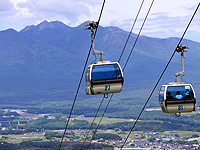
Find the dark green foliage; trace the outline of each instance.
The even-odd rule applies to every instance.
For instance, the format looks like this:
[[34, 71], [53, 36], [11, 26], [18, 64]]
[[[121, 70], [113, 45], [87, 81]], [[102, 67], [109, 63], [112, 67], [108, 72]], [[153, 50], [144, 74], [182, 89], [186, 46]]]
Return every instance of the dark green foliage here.
[[[65, 119], [49, 119], [45, 117], [44, 118], [40, 118], [35, 120], [29, 121], [24, 128], [26, 129], [26, 132], [35, 132], [39, 130], [40, 131], [45, 130], [43, 129], [52, 130], [57, 130], [64, 129], [66, 125], [67, 120]], [[84, 120], [78, 120], [74, 119], [76, 120], [71, 121], [68, 127], [68, 129], [89, 129], [91, 125], [90, 123]], [[97, 125], [95, 124], [92, 126], [94, 127]]]
[[[54, 141], [46, 142], [40, 141], [36, 142], [32, 141], [26, 141], [19, 144], [12, 144], [4, 142], [2, 143], [4, 144], [0, 144], [0, 149], [2, 150], [6, 150], [10, 149], [15, 150], [19, 150], [36, 149], [46, 150], [53, 149], [51, 150], [58, 149], [59, 149], [60, 143], [61, 142]], [[66, 150], [64, 149], [71, 150], [81, 150], [81, 147], [82, 143], [74, 142], [63, 142], [61, 149], [62, 150]], [[106, 145], [100, 144], [91, 144], [89, 149], [93, 149], [97, 148], [97, 150], [100, 149], [112, 150], [113, 148], [113, 146]], [[87, 145], [86, 145], [82, 148], [87, 148]]]
[[3, 116], [5, 113], [6, 112], [2, 109], [0, 109], [0, 116]]
[[[91, 125], [90, 123], [84, 120], [76, 120], [76, 119], [72, 121], [69, 125], [69, 129], [89, 129]], [[96, 127], [96, 123], [94, 123], [93, 127], [95, 128]]]
[[62, 133], [54, 132], [46, 132], [45, 135], [46, 139], [49, 140], [50, 140], [54, 137], [58, 138], [62, 138], [63, 133], [62, 135]]
[[176, 134], [173, 136], [180, 137], [179, 134]]
[[64, 119], [57, 120], [51, 119], [47, 119], [45, 116], [44, 118], [40, 118], [35, 120], [30, 121], [27, 123], [25, 128], [31, 132], [35, 132], [35, 130], [40, 129], [56, 130], [62, 129], [65, 128], [66, 122], [66, 120]]
[[[0, 120], [3, 121], [12, 121], [18, 119], [18, 117], [7, 117], [9, 118], [4, 117], [0, 117]], [[4, 124], [3, 122], [2, 126]]]
[[9, 129], [7, 130], [0, 130], [0, 134], [3, 135], [13, 134], [18, 135], [27, 133], [23, 130], [15, 130]]
[[193, 137], [191, 138], [198, 138], [200, 136], [196, 134], [195, 134], [191, 136]]
[[111, 140], [118, 141], [123, 139], [118, 135], [110, 133], [99, 133], [95, 134], [96, 135], [92, 138], [95, 140], [97, 140], [101, 138], [104, 140]]
[[147, 140], [150, 142], [155, 142], [156, 140], [156, 138], [151, 138]]
[[[17, 119], [18, 115], [19, 116], [21, 115], [16, 112], [7, 111], [7, 112], [1, 109], [0, 110], [0, 121], [11, 121]], [[7, 117], [2, 117], [5, 116]]]
[[9, 150], [7, 149], [17, 150], [19, 148], [15, 147], [18, 145], [14, 144], [5, 142], [4, 141], [2, 145], [2, 142], [0, 145], [0, 149], [3, 150]]
[[13, 112], [9, 111], [7, 112], [3, 115], [8, 116], [13, 116], [11, 115], [15, 116], [19, 116], [21, 115], [16, 112]]
[[[50, 140], [54, 138], [60, 138], [61, 139], [63, 135], [63, 133], [55, 132], [46, 132], [45, 135], [46, 139], [49, 140]], [[74, 137], [75, 135], [76, 134], [72, 131], [68, 132], [66, 132], [65, 135], [67, 137]]]

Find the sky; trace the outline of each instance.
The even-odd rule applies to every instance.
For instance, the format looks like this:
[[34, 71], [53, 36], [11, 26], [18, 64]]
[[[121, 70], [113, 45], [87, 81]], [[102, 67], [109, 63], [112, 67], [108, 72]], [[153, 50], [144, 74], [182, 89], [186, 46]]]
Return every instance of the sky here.
[[[0, 31], [10, 28], [12, 28], [19, 31], [29, 25], [36, 25], [45, 20], [50, 21], [61, 21], [67, 25], [75, 27], [84, 22], [89, 20], [93, 21], [97, 21], [99, 16], [103, 1], [104, 0], [0, 0]], [[199, 3], [199, 0], [155, 0], [151, 10], [149, 16], [143, 29], [141, 34], [146, 36], [159, 38], [176, 37], [181, 37], [186, 27], [196, 8]], [[137, 13], [140, 6], [142, 0], [106, 0], [102, 16], [100, 21], [100, 25], [104, 27], [111, 26], [116, 26], [124, 30], [129, 32]], [[200, 11], [199, 9], [185, 37], [191, 40], [195, 41], [200, 42]], [[152, 1], [153, 0], [145, 0], [140, 14], [137, 22], [133, 30], [134, 33], [138, 33], [144, 19]]]

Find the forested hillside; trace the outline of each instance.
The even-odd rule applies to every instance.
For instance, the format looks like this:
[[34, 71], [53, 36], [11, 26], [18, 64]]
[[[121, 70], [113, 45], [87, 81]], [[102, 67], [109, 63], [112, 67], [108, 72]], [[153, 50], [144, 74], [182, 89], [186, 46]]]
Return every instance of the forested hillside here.
[[[1, 72], [0, 77], [1, 84], [0, 85], [1, 92], [0, 97], [1, 104], [18, 103], [23, 103], [40, 100], [41, 101], [58, 100], [71, 100], [73, 97], [81, 75], [90, 45], [90, 33], [88, 30], [84, 30], [86, 22], [76, 27], [70, 27], [58, 21], [50, 22], [45, 21], [37, 25], [28, 26], [19, 32], [11, 29], [0, 31], [0, 68]], [[143, 36], [139, 37], [138, 41], [124, 73], [125, 83], [122, 92], [118, 98], [120, 100], [135, 99], [139, 100], [147, 97], [157, 80], [171, 55], [178, 44], [179, 38], [173, 38], [162, 39]], [[104, 52], [104, 56], [105, 60], [118, 61], [120, 55], [128, 35], [128, 32], [122, 30], [116, 27], [102, 27], [100, 26], [97, 33], [95, 41], [95, 48]], [[185, 55], [185, 75], [184, 80], [193, 84], [196, 90], [197, 97], [199, 94], [199, 83], [198, 78], [200, 74], [199, 62], [200, 52], [200, 43], [184, 39], [182, 44], [191, 47]], [[174, 73], [181, 71], [180, 54], [176, 54], [159, 85], [159, 86], [175, 80]], [[120, 63], [122, 68], [133, 45], [136, 35], [133, 32]], [[79, 95], [83, 99], [95, 97], [85, 95], [85, 80], [84, 78]], [[95, 60], [95, 56], [90, 56], [89, 64]], [[155, 93], [155, 98], [157, 98], [157, 92]], [[157, 99], [156, 100], [152, 103], [157, 103]]]

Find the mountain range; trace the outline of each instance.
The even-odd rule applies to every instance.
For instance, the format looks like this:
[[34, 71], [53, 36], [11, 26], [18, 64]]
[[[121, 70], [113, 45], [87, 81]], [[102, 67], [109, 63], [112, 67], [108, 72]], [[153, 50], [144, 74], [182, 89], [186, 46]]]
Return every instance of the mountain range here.
[[[85, 26], [88, 22], [85, 22], [76, 27], [70, 27], [59, 21], [44, 21], [40, 23], [41, 24], [28, 26], [23, 29], [19, 32], [13, 29], [8, 29], [0, 32], [0, 68], [1, 72], [0, 77], [0, 103], [14, 103], [38, 100], [44, 101], [53, 100], [69, 100], [73, 98], [77, 88], [87, 56], [91, 43], [90, 34], [90, 30], [84, 30]], [[164, 39], [149, 37], [142, 35], [139, 38], [124, 72], [125, 80], [124, 86], [122, 94], [131, 91], [143, 89], [152, 89], [167, 63], [178, 43], [180, 38], [173, 37]], [[95, 49], [100, 50], [104, 52], [103, 56], [105, 60], [118, 61], [120, 55], [129, 33], [117, 27], [105, 27], [99, 26], [95, 40]], [[184, 79], [193, 84], [198, 96], [200, 91], [198, 78], [200, 75], [200, 64], [199, 60], [200, 56], [200, 43], [185, 38], [181, 44], [191, 47], [186, 54], [185, 52], [185, 75]], [[174, 73], [181, 71], [181, 61], [180, 54], [176, 54], [159, 85], [164, 84], [175, 80]], [[123, 68], [137, 35], [132, 33], [120, 63]], [[81, 97], [86, 98], [85, 91], [85, 79], [84, 77], [80, 91]], [[94, 61], [95, 57], [91, 55], [89, 61], [88, 65]]]

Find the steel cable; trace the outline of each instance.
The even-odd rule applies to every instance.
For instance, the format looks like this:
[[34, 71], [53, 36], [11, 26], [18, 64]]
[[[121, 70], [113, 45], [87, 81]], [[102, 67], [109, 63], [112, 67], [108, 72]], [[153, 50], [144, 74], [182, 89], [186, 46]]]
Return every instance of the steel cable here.
[[125, 70], [126, 66], [127, 65], [131, 55], [135, 46], [140, 35], [146, 21], [152, 7], [154, 2], [154, 0], [152, 0], [152, 2], [149, 8], [145, 18], [141, 27], [135, 41], [132, 48], [127, 60], [124, 66], [123, 71]]
[[107, 109], [114, 94], [112, 92], [112, 94], [106, 106], [101, 118], [95, 130], [89, 143], [87, 147], [87, 150], [91, 144], [92, 140], [94, 137], [97, 131], [104, 116]]
[[94, 117], [90, 127], [86, 135], [83, 143], [81, 147], [82, 150], [83, 146], [84, 145], [88, 135], [89, 135], [89, 133], [93, 126], [95, 120], [97, 116], [103, 102], [105, 97], [103, 97], [97, 111], [95, 117]]
[[121, 59], [126, 47], [128, 42], [131, 35], [136, 22], [139, 15], [144, 2], [144, 0], [142, 0], [142, 2], [139, 9], [135, 19], [132, 26], [127, 39], [124, 46], [121, 54], [118, 61], [119, 63]]

